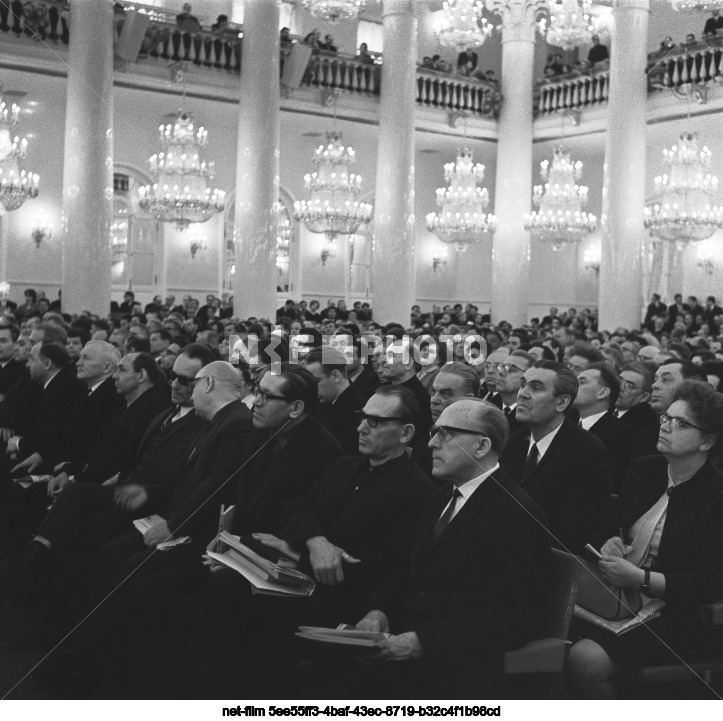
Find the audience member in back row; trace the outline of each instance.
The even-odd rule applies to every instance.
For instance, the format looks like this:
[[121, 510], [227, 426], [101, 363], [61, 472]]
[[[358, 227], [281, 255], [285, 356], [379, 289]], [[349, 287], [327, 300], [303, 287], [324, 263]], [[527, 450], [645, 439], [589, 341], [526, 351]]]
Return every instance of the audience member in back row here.
[[[91, 599], [107, 601], [35, 675], [62, 685], [129, 679], [132, 687], [105, 689], [120, 696], [201, 695], [244, 691], [236, 679], [245, 668], [259, 690], [280, 677], [292, 679], [281, 692], [292, 697], [340, 693], [355, 682], [382, 676], [384, 693], [420, 693], [421, 684], [442, 696], [474, 696], [500, 675], [502, 653], [533, 638], [540, 593], [513, 584], [540, 581], [523, 570], [549, 543], [581, 553], [586, 542], [599, 546], [623, 527], [623, 541], [635, 540], [635, 519], [655, 502], [635, 479], [650, 459], [633, 460], [623, 485], [629, 443], [638, 441], [637, 456], [660, 452], [666, 443], [708, 427], [706, 418], [678, 413], [672, 396], [690, 378], [705, 378], [719, 400], [721, 308], [712, 295], [703, 305], [681, 293], [671, 308], [658, 300], [645, 329], [598, 331], [595, 310], [556, 310], [521, 327], [491, 320], [474, 304], [438, 306], [426, 315], [416, 306], [407, 325], [373, 323], [370, 309], [329, 300], [321, 318], [318, 301], [288, 302], [279, 313], [276, 328], [265, 318], [238, 319], [228, 300], [207, 296], [203, 310], [194, 298], [154, 298], [143, 317], [134, 296], [108, 318], [49, 313], [44, 298], [27, 304], [20, 326], [0, 325], [0, 436], [9, 446], [2, 472], [13, 503], [2, 505], [0, 601], [13, 591], [8, 609], [32, 600], [43, 610], [15, 628], [21, 647], [48, 648], [85, 613]], [[301, 552], [301, 565], [317, 579], [317, 589], [307, 601], [257, 600], [238, 577], [205, 569], [200, 557], [216, 532], [220, 504], [237, 503], [232, 531]], [[361, 673], [294, 640], [296, 624], [356, 622], [370, 610], [384, 611], [394, 636], [375, 653], [378, 670]], [[688, 524], [676, 520], [673, 492], [657, 560], [650, 567], [654, 587], [659, 567], [672, 589], [678, 573], [698, 574], [694, 554], [678, 557], [672, 552]], [[79, 358], [62, 372], [83, 390], [60, 422], [46, 423], [37, 410], [57, 384], [57, 366], [70, 351]], [[420, 494], [402, 502], [404, 484], [392, 484], [405, 467], [410, 479], [430, 475], [441, 489], [413, 531]], [[496, 557], [510, 569], [509, 552], [522, 557], [520, 578], [504, 580], [515, 600], [504, 600], [515, 617], [497, 613], [488, 593], [501, 587]], [[416, 340], [446, 335], [456, 337], [432, 371], [421, 370], [413, 355]], [[233, 338], [256, 335], [263, 357], [235, 367], [213, 359], [226, 356]], [[537, 518], [549, 518], [539, 536], [496, 496], [486, 495], [494, 485], [508, 499], [505, 471], [514, 485], [511, 493]], [[674, 642], [697, 617], [697, 610], [672, 600], [665, 631]], [[426, 421], [374, 405], [409, 392], [428, 414]], [[213, 666], [215, 639], [237, 638], [225, 677]], [[9, 471], [17, 465], [16, 474], [48, 471], [49, 484], [11, 484]], [[487, 340], [489, 355], [478, 365], [465, 355], [479, 336]], [[437, 542], [421, 538], [443, 517], [455, 516]], [[473, 493], [465, 481], [493, 468], [496, 453], [502, 464]], [[508, 529], [514, 526], [536, 549], [509, 547]], [[483, 549], [484, 559], [471, 561], [459, 546], [469, 541]], [[617, 510], [608, 493], [618, 489], [622, 503], [633, 497], [633, 512]], [[161, 553], [148, 551], [185, 535], [192, 540]], [[505, 448], [494, 419], [505, 419], [512, 433]], [[581, 678], [576, 693], [603, 693], [590, 679]], [[259, 643], [269, 631], [278, 654], [270, 658]], [[154, 515], [144, 539], [131, 521]], [[155, 412], [138, 415], [143, 400], [160, 398]], [[382, 616], [373, 612], [361, 627], [383, 628]], [[472, 579], [458, 572], [458, 561], [480, 570]], [[285, 362], [266, 373], [275, 346]], [[691, 627], [691, 659], [704, 646], [694, 647], [701, 627]], [[417, 432], [409, 462], [405, 449], [412, 424]], [[450, 480], [459, 485], [463, 496], [450, 505]], [[356, 530], [377, 527], [371, 546]], [[285, 363], [289, 346], [299, 351], [298, 363]], [[299, 677], [301, 656], [316, 661]], [[514, 683], [503, 687], [513, 697], [524, 692]], [[480, 682], [459, 689], [468, 673]], [[602, 644], [614, 665], [618, 651]], [[50, 490], [55, 502], [43, 521]], [[677, 416], [660, 427], [659, 414]], [[461, 646], [449, 631], [460, 626]], [[239, 618], [236, 599], [249, 611]], [[490, 630], [488, 616], [503, 620]], [[431, 444], [425, 433], [436, 422]], [[37, 517], [29, 503], [37, 495]], [[388, 336], [383, 346], [372, 336]]]

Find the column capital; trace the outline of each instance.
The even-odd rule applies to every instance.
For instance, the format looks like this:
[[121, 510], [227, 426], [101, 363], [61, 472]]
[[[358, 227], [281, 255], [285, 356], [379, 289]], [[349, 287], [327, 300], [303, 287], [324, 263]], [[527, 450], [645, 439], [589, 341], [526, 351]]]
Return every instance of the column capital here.
[[641, 10], [650, 11], [650, 0], [613, 0], [612, 4], [613, 10], [633, 10], [637, 9]]
[[499, 15], [502, 19], [503, 36], [502, 41], [522, 40], [535, 43], [536, 22], [539, 12], [548, 6], [546, 0], [486, 0], [486, 5], [489, 10]]
[[416, 17], [418, 17], [420, 10], [420, 4], [415, 0], [383, 0], [382, 18], [393, 15], [410, 15]]

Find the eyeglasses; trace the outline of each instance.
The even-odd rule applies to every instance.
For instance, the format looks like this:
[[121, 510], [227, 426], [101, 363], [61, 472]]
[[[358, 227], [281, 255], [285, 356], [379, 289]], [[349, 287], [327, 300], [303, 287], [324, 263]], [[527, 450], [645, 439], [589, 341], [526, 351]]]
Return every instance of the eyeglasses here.
[[705, 433], [704, 429], [683, 418], [668, 415], [664, 413], [660, 415], [659, 420], [660, 425], [662, 426], [669, 422], [673, 428], [684, 429], [691, 427]]
[[256, 383], [253, 388], [254, 396], [258, 399], [260, 403], [265, 403], [270, 400], [274, 400], [289, 401], [289, 399], [284, 396], [272, 394], [265, 391], [261, 388], [259, 383]]
[[201, 379], [177, 374], [173, 371], [169, 371], [168, 376], [168, 382], [173, 384], [173, 381], [177, 381], [182, 387], [188, 387], [193, 385], [194, 381]]
[[621, 383], [621, 391], [625, 392], [636, 391], [644, 390], [645, 389], [635, 386], [633, 382], [624, 380]]
[[508, 374], [514, 372], [519, 372], [524, 373], [524, 370], [515, 365], [511, 363], [506, 363], [502, 364], [496, 364], [496, 371], [499, 373], [503, 373]]
[[401, 417], [386, 417], [367, 414], [363, 411], [354, 411], [359, 420], [359, 423], [366, 421], [370, 428], [376, 428], [381, 422], [396, 421], [400, 421], [404, 422], [408, 420]]
[[452, 437], [454, 432], [472, 435], [484, 435], [483, 433], [469, 429], [465, 429], [451, 426], [432, 426], [429, 430], [429, 434], [430, 440], [438, 436], [440, 441], [443, 442]]

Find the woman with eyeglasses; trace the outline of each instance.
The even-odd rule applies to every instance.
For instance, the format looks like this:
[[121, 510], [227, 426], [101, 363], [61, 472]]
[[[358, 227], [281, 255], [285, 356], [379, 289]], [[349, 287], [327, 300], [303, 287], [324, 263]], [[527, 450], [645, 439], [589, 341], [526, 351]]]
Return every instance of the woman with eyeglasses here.
[[723, 656], [723, 635], [701, 621], [701, 605], [723, 599], [723, 396], [701, 381], [685, 381], [678, 389], [667, 412], [661, 415], [657, 450], [663, 455], [638, 458], [629, 468], [610, 527], [620, 530], [602, 546], [599, 568], [606, 580], [616, 587], [640, 591], [643, 602], [658, 598], [666, 603], [660, 615], [621, 636], [580, 621], [577, 636], [582, 638], [571, 649], [568, 665], [568, 679], [573, 693], [580, 698], [616, 698], [622, 681], [641, 666], [676, 665]]

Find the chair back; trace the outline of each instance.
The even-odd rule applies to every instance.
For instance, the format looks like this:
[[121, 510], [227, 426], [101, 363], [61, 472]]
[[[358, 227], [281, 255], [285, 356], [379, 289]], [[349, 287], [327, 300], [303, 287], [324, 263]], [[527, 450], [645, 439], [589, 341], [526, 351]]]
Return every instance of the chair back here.
[[576, 556], [553, 548], [548, 564], [547, 581], [547, 591], [543, 604], [540, 619], [538, 638], [556, 638], [566, 640], [568, 633], [578, 592], [578, 583], [581, 566]]

